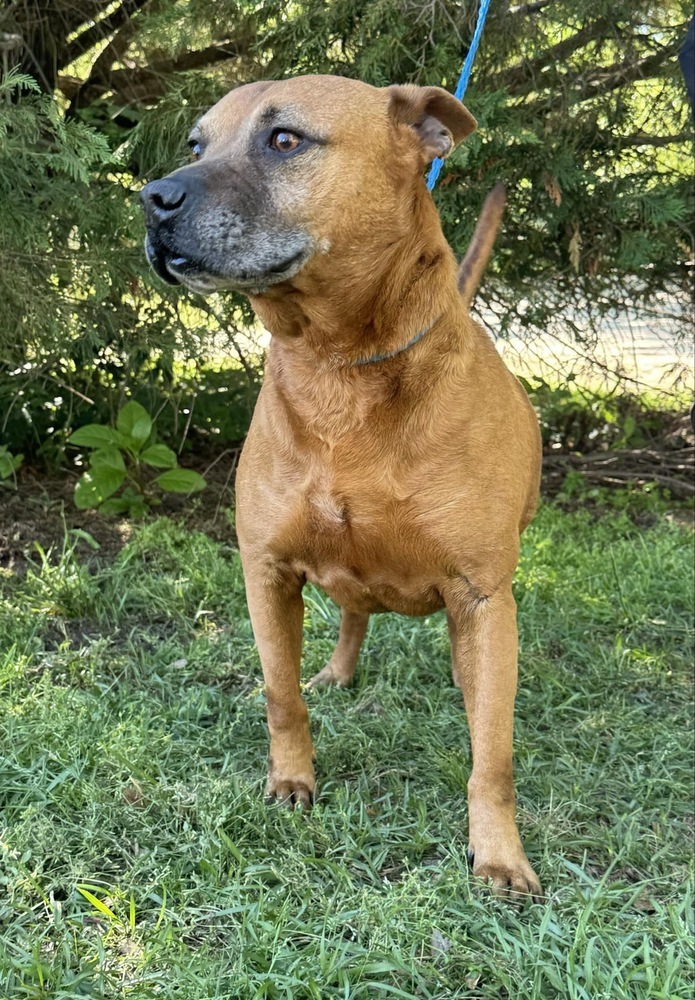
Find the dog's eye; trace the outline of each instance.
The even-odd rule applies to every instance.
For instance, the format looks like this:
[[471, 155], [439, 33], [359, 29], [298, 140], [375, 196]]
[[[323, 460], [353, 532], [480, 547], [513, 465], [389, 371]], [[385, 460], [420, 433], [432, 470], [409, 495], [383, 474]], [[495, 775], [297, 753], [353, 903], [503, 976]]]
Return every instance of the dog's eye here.
[[192, 159], [195, 160], [199, 159], [201, 152], [201, 147], [199, 142], [194, 140], [189, 140], [188, 144], [190, 151]]
[[278, 129], [273, 132], [269, 141], [269, 145], [274, 149], [282, 153], [290, 153], [297, 149], [303, 140], [302, 137], [293, 132], [286, 130]]

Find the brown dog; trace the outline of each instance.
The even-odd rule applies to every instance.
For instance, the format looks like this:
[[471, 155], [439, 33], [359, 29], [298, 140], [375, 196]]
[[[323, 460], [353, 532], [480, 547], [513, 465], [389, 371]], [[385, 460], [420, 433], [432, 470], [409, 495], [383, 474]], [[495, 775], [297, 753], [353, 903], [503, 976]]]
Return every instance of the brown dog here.
[[304, 581], [320, 584], [343, 609], [335, 654], [312, 683], [351, 681], [370, 613], [386, 611], [423, 616], [445, 607], [451, 639], [454, 681], [463, 691], [472, 739], [473, 769], [468, 785], [470, 849], [474, 873], [489, 880], [497, 891], [538, 895], [541, 887], [525, 856], [516, 827], [512, 766], [513, 709], [517, 676], [517, 631], [512, 585], [521, 532], [535, 513], [541, 453], [537, 421], [525, 393], [503, 364], [487, 334], [469, 316], [468, 307], [491, 247], [504, 199], [499, 190], [489, 199], [457, 282], [456, 264], [423, 179], [423, 168], [436, 156], [445, 155], [475, 128], [475, 120], [461, 103], [440, 88], [401, 86], [379, 89], [348, 79], [318, 76], [246, 85], [230, 93], [197, 123], [190, 138], [196, 162], [144, 188], [149, 258], [162, 278], [204, 293], [228, 287], [245, 291], [272, 337], [263, 385], [237, 475], [237, 523], [249, 608], [265, 679], [270, 745], [269, 794], [285, 802], [311, 804], [315, 783], [307, 708], [299, 690]]

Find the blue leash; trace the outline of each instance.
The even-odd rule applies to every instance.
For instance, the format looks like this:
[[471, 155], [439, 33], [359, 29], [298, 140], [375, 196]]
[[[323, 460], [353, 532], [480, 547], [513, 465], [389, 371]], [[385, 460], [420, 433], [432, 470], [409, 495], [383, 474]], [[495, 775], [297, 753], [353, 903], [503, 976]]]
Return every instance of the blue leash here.
[[[481, 0], [475, 30], [454, 95], [458, 100], [462, 100], [468, 85], [470, 75], [475, 57], [490, 4], [490, 0]], [[432, 191], [439, 176], [444, 161], [436, 157], [432, 162], [427, 181], [427, 190]]]

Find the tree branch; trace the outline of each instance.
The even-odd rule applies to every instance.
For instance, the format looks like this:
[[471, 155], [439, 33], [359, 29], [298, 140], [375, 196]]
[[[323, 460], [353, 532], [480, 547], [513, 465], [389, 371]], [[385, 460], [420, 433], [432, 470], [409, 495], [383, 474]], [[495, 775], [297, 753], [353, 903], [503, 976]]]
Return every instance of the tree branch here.
[[252, 36], [214, 44], [200, 50], [187, 51], [175, 58], [157, 61], [149, 65], [136, 68], [118, 69], [98, 79], [88, 78], [76, 94], [71, 79], [59, 80], [58, 85], [61, 90], [72, 97], [73, 102], [84, 106], [111, 91], [128, 102], [141, 103], [159, 96], [166, 86], [167, 79], [170, 75], [210, 66], [246, 55], [252, 41]]
[[[527, 111], [544, 113], [601, 96], [632, 82], [657, 76], [666, 61], [674, 58], [681, 41], [677, 39], [658, 51], [636, 62], [613, 63], [609, 66], [600, 68], [584, 77], [576, 87], [569, 86], [551, 98], [540, 99], [524, 106]], [[572, 73], [565, 73], [562, 80], [570, 80]]]
[[615, 136], [615, 141], [611, 147], [647, 146], [659, 147], [689, 141], [695, 140], [695, 134], [685, 132], [675, 135], [653, 136], [640, 133], [636, 133], [625, 137]]
[[107, 16], [103, 18], [79, 34], [67, 47], [60, 60], [59, 70], [66, 66], [127, 24], [135, 13], [147, 4], [150, 0], [122, 0], [121, 4]]
[[515, 14], [528, 15], [538, 13], [550, 4], [551, 0], [536, 0], [536, 2], [526, 3], [509, 7], [509, 14]]
[[54, 90], [58, 67], [64, 64], [64, 56], [68, 46], [66, 39], [85, 24], [99, 17], [109, 6], [110, 0], [81, 0], [80, 4], [72, 0], [55, 0], [39, 2], [33, 0], [32, 4], [24, 1], [17, 9], [12, 29], [23, 35], [24, 49], [20, 63], [21, 70], [34, 76], [41, 81], [46, 92], [50, 93]]
[[598, 68], [593, 74], [588, 74], [583, 83], [584, 88], [596, 86], [603, 90], [606, 86], [621, 85], [626, 82], [630, 82], [651, 77], [660, 69], [664, 61], [676, 54], [680, 46], [680, 38], [661, 48], [657, 51], [635, 62], [617, 62], [605, 67]]
[[555, 44], [533, 59], [527, 59], [491, 77], [485, 84], [491, 89], [503, 89], [512, 90], [527, 83], [533, 84], [537, 75], [550, 66], [563, 60], [599, 36], [612, 23], [607, 19], [601, 18], [587, 25], [569, 37]]
[[[83, 94], [89, 90], [90, 86], [106, 80], [112, 70], [113, 65], [123, 58], [133, 38], [137, 31], [140, 18], [131, 16], [116, 30], [108, 43], [97, 56], [93, 63], [86, 79], [79, 81], [72, 94], [63, 93], [69, 98], [70, 104], [66, 113], [66, 117], [71, 117], [80, 105]], [[161, 0], [141, 0], [139, 9], [149, 6], [150, 11], [157, 12], [161, 5]], [[58, 87], [62, 89], [59, 80]]]

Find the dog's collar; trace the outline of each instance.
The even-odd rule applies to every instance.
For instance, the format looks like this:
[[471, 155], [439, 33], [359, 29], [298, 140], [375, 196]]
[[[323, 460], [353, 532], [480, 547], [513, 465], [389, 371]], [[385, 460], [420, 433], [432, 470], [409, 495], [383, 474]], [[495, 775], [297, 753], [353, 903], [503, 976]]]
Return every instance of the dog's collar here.
[[436, 324], [441, 318], [442, 314], [440, 314], [427, 326], [420, 331], [410, 340], [404, 345], [391, 352], [384, 354], [378, 354], [368, 358], [361, 358], [351, 363], [350, 367], [355, 367], [368, 365], [388, 360], [393, 358], [409, 349], [422, 339]]

